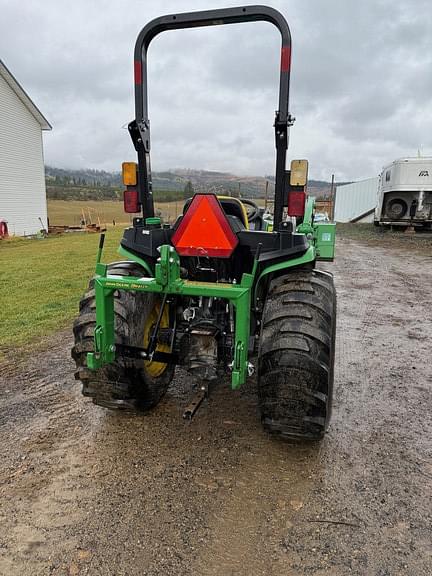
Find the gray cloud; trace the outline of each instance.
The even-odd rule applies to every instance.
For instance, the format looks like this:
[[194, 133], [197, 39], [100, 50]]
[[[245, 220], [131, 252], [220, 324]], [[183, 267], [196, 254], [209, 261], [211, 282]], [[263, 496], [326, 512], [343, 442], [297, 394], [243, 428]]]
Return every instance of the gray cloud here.
[[[432, 154], [432, 41], [430, 4], [424, 0], [409, 2], [382, 0], [349, 1], [273, 0], [271, 4], [282, 11], [290, 24], [293, 40], [293, 60], [291, 84], [291, 111], [298, 119], [291, 132], [289, 157], [308, 157], [313, 178], [328, 178], [333, 171], [341, 179], [362, 178], [376, 174], [384, 163], [399, 156], [415, 154], [419, 145]], [[133, 49], [137, 33], [146, 22], [160, 14], [226, 6], [226, 2], [206, 0], [131, 0], [127, 2], [76, 0], [72, 3], [61, 0], [28, 1], [0, 0], [0, 55], [55, 128], [45, 136], [45, 161], [58, 166], [118, 169], [121, 161], [135, 156], [124, 125], [133, 117]], [[150, 105], [153, 168], [203, 168], [253, 174], [268, 174], [274, 171], [273, 117], [276, 106], [280, 42], [277, 31], [266, 22], [164, 33], [153, 41], [149, 54]], [[243, 4], [237, 0], [229, 2], [230, 6]]]

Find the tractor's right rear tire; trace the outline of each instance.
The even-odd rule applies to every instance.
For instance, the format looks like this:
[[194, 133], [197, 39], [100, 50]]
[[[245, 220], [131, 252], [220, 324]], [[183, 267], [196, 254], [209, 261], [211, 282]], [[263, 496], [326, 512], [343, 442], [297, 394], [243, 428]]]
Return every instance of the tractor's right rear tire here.
[[[80, 301], [80, 311], [73, 328], [75, 343], [71, 353], [76, 363], [75, 379], [82, 381], [82, 395], [92, 398], [94, 404], [113, 409], [122, 409], [146, 411], [157, 405], [167, 390], [174, 373], [174, 365], [164, 364], [121, 357], [98, 370], [90, 370], [87, 366], [87, 352], [94, 352], [94, 330], [96, 326], [96, 307], [94, 282], [92, 278], [87, 292]], [[147, 344], [149, 331], [158, 315], [159, 295], [119, 290], [114, 293], [115, 343], [142, 347]], [[108, 270], [110, 275], [145, 277], [145, 271], [135, 263], [127, 261], [110, 264]]]
[[263, 425], [267, 430], [288, 439], [303, 439], [318, 440], [323, 437], [328, 425], [331, 413], [333, 385], [336, 315], [336, 295], [331, 274], [319, 270], [299, 269], [271, 281], [263, 312], [258, 363], [258, 392]]

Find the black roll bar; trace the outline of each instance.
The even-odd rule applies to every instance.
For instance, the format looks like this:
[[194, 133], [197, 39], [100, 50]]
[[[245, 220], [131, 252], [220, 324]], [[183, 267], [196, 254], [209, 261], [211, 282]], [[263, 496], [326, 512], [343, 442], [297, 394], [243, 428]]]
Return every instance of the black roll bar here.
[[188, 28], [260, 21], [270, 22], [280, 30], [282, 43], [281, 54], [279, 96], [279, 105], [275, 118], [276, 160], [274, 220], [275, 230], [282, 219], [284, 201], [286, 152], [288, 144], [288, 126], [293, 122], [288, 111], [291, 49], [291, 37], [288, 25], [281, 13], [270, 7], [257, 5], [168, 15], [156, 18], [150, 22], [141, 30], [136, 42], [134, 56], [135, 90], [135, 109], [136, 119], [129, 124], [129, 130], [138, 154], [140, 199], [145, 217], [154, 215], [150, 162], [150, 125], [148, 115], [147, 80], [147, 50], [152, 39], [163, 31]]

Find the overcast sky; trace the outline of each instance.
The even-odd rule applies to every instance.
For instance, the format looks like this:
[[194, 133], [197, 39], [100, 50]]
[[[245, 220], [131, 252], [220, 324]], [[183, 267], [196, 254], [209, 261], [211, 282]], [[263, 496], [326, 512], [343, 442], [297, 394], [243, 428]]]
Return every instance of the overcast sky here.
[[[427, 0], [272, 0], [267, 3], [283, 12], [289, 24], [293, 42], [290, 111], [297, 119], [290, 135], [289, 158], [309, 158], [311, 178], [328, 179], [333, 171], [339, 181], [376, 176], [383, 164], [400, 156], [415, 155], [420, 147], [425, 155], [432, 154], [432, 9]], [[163, 14], [246, 4], [236, 0], [125, 0], [121, 1], [73, 0], [0, 0], [0, 56], [54, 128], [44, 135], [45, 163], [59, 167], [118, 170], [122, 161], [135, 159], [135, 152], [124, 127], [133, 117], [133, 49], [137, 34], [150, 19]], [[153, 41], [149, 50], [149, 111], [151, 122], [153, 170], [189, 168], [229, 171], [238, 174], [263, 175], [274, 173], [274, 112], [277, 106], [280, 35], [275, 27], [265, 22], [166, 32]]]

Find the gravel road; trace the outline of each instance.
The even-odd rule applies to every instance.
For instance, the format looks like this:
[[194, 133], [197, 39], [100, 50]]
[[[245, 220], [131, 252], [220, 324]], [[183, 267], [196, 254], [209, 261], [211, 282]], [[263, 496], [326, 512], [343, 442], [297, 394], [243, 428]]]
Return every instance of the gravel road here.
[[0, 574], [7, 576], [66, 575], [188, 576], [229, 575], [431, 576], [432, 572], [432, 427], [431, 404], [432, 366], [432, 249], [411, 255], [405, 250], [377, 248], [350, 240], [340, 240], [336, 262], [325, 267], [335, 273], [338, 295], [336, 390], [332, 423], [325, 440], [318, 446], [291, 445], [270, 437], [260, 428], [255, 381], [234, 393], [223, 381], [190, 424], [182, 420], [182, 412], [191, 397], [190, 380], [180, 372], [163, 403], [149, 415], [115, 414], [94, 406], [82, 397], [73, 376], [70, 333], [59, 333], [50, 341], [50, 349], [25, 361], [0, 366], [0, 521]]

